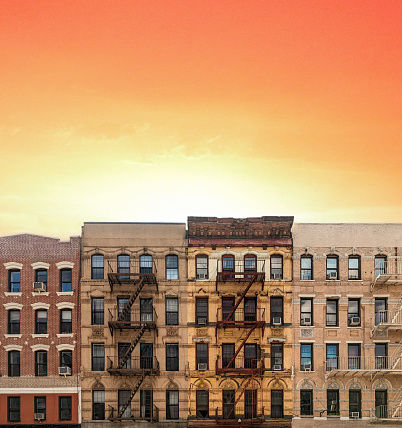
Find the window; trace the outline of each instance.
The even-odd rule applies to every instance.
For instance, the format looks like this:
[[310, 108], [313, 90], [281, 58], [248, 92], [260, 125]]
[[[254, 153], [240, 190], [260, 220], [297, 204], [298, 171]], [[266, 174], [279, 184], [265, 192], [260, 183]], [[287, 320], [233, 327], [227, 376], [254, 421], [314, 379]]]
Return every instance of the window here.
[[63, 292], [71, 292], [72, 290], [72, 270], [70, 269], [61, 269], [60, 274], [60, 291]]
[[388, 318], [387, 313], [388, 315], [387, 308], [387, 298], [375, 298], [375, 325], [379, 325], [381, 323], [386, 323]]
[[47, 310], [41, 310], [41, 309], [35, 311], [35, 334], [47, 334]]
[[[235, 298], [233, 297], [222, 297], [222, 319], [223, 321], [227, 320], [229, 316], [232, 312], [235, 305]], [[229, 321], [234, 321], [235, 318], [233, 313], [230, 318]]]
[[103, 297], [101, 298], [92, 298], [91, 301], [91, 324], [94, 325], [104, 325], [104, 299]]
[[178, 280], [178, 256], [176, 255], [168, 255], [165, 257], [166, 275], [166, 280]]
[[257, 307], [256, 309], [257, 302], [256, 298], [245, 297], [244, 300], [244, 321], [248, 321], [249, 322], [253, 321], [257, 321]]
[[281, 343], [272, 343], [271, 346], [271, 370], [275, 370], [273, 371], [279, 370], [279, 371], [283, 370], [283, 344]]
[[301, 415], [306, 415], [304, 416], [313, 415], [313, 390], [300, 390], [300, 395], [301, 405], [300, 403], [301, 409]]
[[72, 350], [63, 350], [61, 351], [60, 352], [60, 367], [69, 367], [72, 374]]
[[388, 417], [388, 397], [387, 390], [377, 390], [376, 388], [375, 393], [375, 416], [379, 419], [387, 419]]
[[35, 282], [40, 282], [44, 284], [44, 287], [46, 291], [47, 289], [47, 281], [48, 271], [45, 269], [38, 269], [36, 270], [35, 271]]
[[361, 324], [360, 311], [360, 299], [349, 299], [348, 302], [348, 326], [355, 327], [360, 326]]
[[8, 334], [20, 334], [20, 310], [9, 310], [8, 313]]
[[13, 350], [8, 352], [8, 376], [11, 377], [19, 377], [20, 375], [20, 351]]
[[63, 334], [67, 334], [72, 333], [72, 310], [70, 309], [62, 309], [60, 312], [60, 333]]
[[225, 272], [233, 272], [235, 271], [234, 262], [235, 259], [233, 255], [223, 255], [222, 258], [222, 271]]
[[96, 254], [92, 256], [91, 261], [91, 279], [104, 279], [104, 256], [100, 254]]
[[59, 420], [71, 420], [72, 418], [72, 397], [70, 396], [60, 396], [59, 399]]
[[232, 362], [232, 360], [235, 354], [235, 344], [231, 343], [227, 343], [229, 344], [222, 344], [222, 368], [235, 368], [235, 363], [234, 359]]
[[284, 320], [283, 319], [283, 298], [281, 297], [271, 297], [270, 301], [271, 313], [271, 325], [283, 325]]
[[305, 325], [310, 326], [308, 325], [313, 325], [313, 299], [311, 298], [301, 298], [300, 301], [300, 325]]
[[153, 391], [151, 390], [145, 390], [141, 389], [140, 392], [140, 417], [145, 419], [149, 419], [150, 420], [153, 414]]
[[120, 416], [123, 418], [130, 418], [131, 416], [131, 404], [130, 400], [131, 392], [130, 390], [118, 390], [118, 403], [119, 413], [123, 411], [122, 415]]
[[153, 263], [152, 256], [150, 255], [141, 255], [140, 258], [140, 273], [145, 273], [145, 274], [154, 272], [153, 271]]
[[349, 390], [349, 417], [354, 418], [355, 418], [355, 414], [358, 418], [361, 418], [361, 390]]
[[235, 390], [222, 390], [222, 403], [223, 419], [235, 419]]
[[313, 280], [313, 258], [310, 256], [304, 255], [306, 256], [301, 256], [300, 262], [301, 270], [300, 276], [301, 280]]
[[388, 347], [387, 343], [375, 343], [375, 368], [378, 369], [387, 369], [388, 367]]
[[244, 347], [244, 368], [250, 369], [251, 368], [256, 368], [257, 366], [257, 345], [255, 344], [245, 344]]
[[348, 369], [353, 370], [362, 368], [361, 367], [361, 349], [360, 344], [348, 344]]
[[330, 371], [339, 368], [338, 361], [339, 363], [339, 348], [338, 344], [326, 344], [326, 371]]
[[199, 325], [207, 325], [208, 323], [208, 298], [198, 298], [197, 296], [196, 301], [196, 324]]
[[339, 278], [338, 263], [338, 256], [334, 255], [329, 255], [331, 256], [327, 256], [326, 263], [326, 279], [329, 280], [338, 280]]
[[153, 302], [152, 298], [141, 298], [140, 301], [140, 320], [143, 322], [152, 322], [153, 320]]
[[305, 344], [301, 344], [301, 371], [309, 371], [313, 370], [313, 344], [307, 343], [303, 343]]
[[129, 322], [131, 321], [131, 314], [132, 316], [131, 308], [125, 311], [124, 309], [129, 301], [129, 297], [119, 297], [118, 296], [117, 301], [118, 321], [126, 321], [129, 323], [124, 325], [130, 326]]
[[375, 278], [378, 278], [379, 275], [384, 274], [387, 272], [387, 257], [383, 255], [377, 255], [376, 257], [375, 255], [375, 260], [374, 264], [375, 268]]
[[35, 376], [47, 376], [47, 351], [40, 350], [42, 351], [36, 351], [35, 354]]
[[208, 369], [208, 362], [209, 364], [208, 355], [208, 343], [196, 343], [196, 369], [198, 369], [203, 368]]
[[327, 390], [327, 415], [330, 416], [335, 416], [339, 415], [339, 390]]
[[104, 371], [105, 360], [104, 343], [92, 343], [92, 371]]
[[208, 256], [204, 255], [197, 255], [196, 258], [196, 279], [208, 279]]
[[202, 390], [197, 390], [196, 393], [196, 417], [202, 419], [208, 419], [209, 417], [209, 395], [208, 391]]
[[283, 279], [283, 259], [281, 255], [272, 255], [270, 259], [271, 279]]
[[122, 254], [117, 257], [117, 273], [120, 274], [119, 277], [121, 279], [128, 279], [131, 277], [128, 275], [121, 275], [124, 274], [129, 274], [130, 272], [130, 257], [131, 256]]
[[245, 419], [252, 419], [257, 417], [257, 390], [245, 390]]
[[[244, 271], [247, 272], [253, 272], [253, 273], [257, 272], [257, 257], [254, 255], [245, 255], [244, 258]], [[252, 275], [245, 275], [245, 278], [251, 278], [254, 276]]]
[[104, 420], [105, 418], [105, 391], [103, 390], [94, 390], [92, 394], [93, 395], [92, 400], [93, 404], [92, 409], [92, 419], [95, 420]]
[[166, 371], [179, 371], [179, 345], [177, 344], [166, 344]]
[[20, 420], [20, 397], [18, 396], [9, 396], [8, 398], [7, 396], [8, 417], [8, 422], [19, 422]]
[[276, 419], [281, 419], [284, 417], [283, 410], [283, 390], [271, 390], [271, 418]]
[[165, 302], [166, 320], [166, 325], [177, 325], [179, 324], [178, 319], [178, 298], [166, 298]]
[[179, 419], [179, 391], [175, 390], [167, 390], [166, 393], [166, 419]]
[[360, 261], [360, 257], [358, 256], [349, 256], [348, 261], [348, 279], [351, 280], [360, 280], [361, 278]]
[[20, 270], [10, 270], [9, 273], [9, 287], [8, 291], [11, 292], [19, 292], [21, 291], [20, 287], [20, 283], [21, 275]]
[[131, 369], [131, 353], [130, 348], [131, 344], [129, 343], [124, 343], [120, 342], [122, 343], [118, 343], [118, 358], [119, 368], [127, 370], [127, 369]]
[[338, 300], [335, 300], [327, 299], [326, 304], [326, 326], [338, 326]]
[[140, 368], [143, 369], [152, 369], [153, 367], [153, 344], [151, 343], [140, 343]]
[[34, 399], [34, 414], [39, 413], [43, 414], [43, 419], [46, 420], [46, 396], [35, 396]]

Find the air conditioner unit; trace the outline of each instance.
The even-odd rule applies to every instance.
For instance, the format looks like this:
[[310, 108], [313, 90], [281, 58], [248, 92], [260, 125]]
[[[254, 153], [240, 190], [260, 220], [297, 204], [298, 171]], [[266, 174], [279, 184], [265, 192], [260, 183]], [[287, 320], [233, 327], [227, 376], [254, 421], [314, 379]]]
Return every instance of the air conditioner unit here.
[[272, 273], [272, 278], [275, 279], [281, 279], [282, 275], [281, 273]]
[[66, 366], [62, 366], [58, 369], [59, 371], [59, 375], [70, 376], [71, 374], [71, 368]]
[[207, 319], [205, 318], [198, 318], [197, 323], [199, 325], [206, 325], [207, 323]]
[[273, 317], [272, 322], [273, 325], [280, 325], [282, 324], [282, 320], [281, 317]]
[[302, 319], [302, 325], [306, 326], [310, 326], [312, 322], [311, 317], [305, 317], [303, 318]]
[[273, 368], [274, 371], [278, 371], [282, 370], [282, 366], [280, 365], [274, 365]]
[[198, 370], [203, 371], [207, 370], [208, 366], [207, 363], [199, 363], [198, 366]]
[[43, 413], [34, 413], [34, 419], [37, 420], [44, 420], [45, 418], [45, 414]]
[[353, 325], [360, 325], [360, 317], [353, 317], [350, 319], [350, 323], [351, 327]]
[[311, 372], [311, 364], [305, 364], [304, 367], [304, 371], [307, 372]]
[[329, 272], [328, 276], [327, 274], [327, 279], [333, 280], [337, 280], [338, 275], [337, 272]]
[[200, 273], [197, 275], [197, 279], [206, 279], [207, 277], [208, 276], [204, 273]]
[[34, 290], [39, 292], [44, 291], [46, 291], [46, 288], [44, 283], [42, 282], [34, 282], [33, 285]]
[[350, 414], [350, 418], [353, 419], [359, 419], [360, 414], [358, 413], [360, 412], [351, 412]]

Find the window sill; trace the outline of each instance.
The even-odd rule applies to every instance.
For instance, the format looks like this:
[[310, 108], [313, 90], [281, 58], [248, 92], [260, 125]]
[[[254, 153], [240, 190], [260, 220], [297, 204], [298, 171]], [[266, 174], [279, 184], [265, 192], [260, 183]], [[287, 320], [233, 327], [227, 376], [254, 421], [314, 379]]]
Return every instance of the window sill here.
[[21, 338], [22, 336], [22, 334], [4, 334], [4, 337], [7, 338]]
[[362, 328], [361, 324], [360, 326], [347, 326], [348, 329], [357, 329], [355, 328], [360, 329]]
[[314, 279], [310, 280], [304, 280], [300, 279], [301, 282], [315, 282], [315, 280]]
[[49, 296], [49, 292], [47, 291], [45, 292], [32, 292], [32, 296]]
[[340, 329], [340, 326], [325, 326], [325, 328], [330, 329]]
[[358, 283], [357, 282], [363, 283], [363, 280], [361, 279], [348, 279], [349, 283], [350, 282]]
[[75, 335], [72, 333], [64, 333], [62, 334], [57, 334], [55, 335], [59, 338], [67, 337], [65, 338], [70, 337], [72, 338]]
[[74, 294], [74, 292], [72, 291], [70, 292], [57, 292], [55, 293], [59, 296], [73, 296]]
[[48, 338], [49, 336], [49, 334], [31, 334], [32, 338]]
[[7, 298], [9, 296], [20, 297], [22, 296], [22, 292], [4, 292], [4, 294]]

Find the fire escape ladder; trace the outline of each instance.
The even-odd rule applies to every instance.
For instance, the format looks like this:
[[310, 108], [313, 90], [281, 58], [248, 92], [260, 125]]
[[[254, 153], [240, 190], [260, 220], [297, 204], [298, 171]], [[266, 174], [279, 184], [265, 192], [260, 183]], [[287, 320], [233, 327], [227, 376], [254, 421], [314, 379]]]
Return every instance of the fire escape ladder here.
[[402, 388], [398, 390], [400, 391], [399, 392], [394, 400], [395, 402], [396, 403], [397, 403], [394, 411], [392, 415], [392, 418], [396, 418], [402, 408]]
[[141, 278], [139, 284], [138, 282], [137, 287], [133, 293], [130, 297], [120, 314], [119, 313], [118, 321], [124, 321], [136, 299], [144, 286], [145, 285], [144, 278]]
[[256, 322], [250, 329], [247, 334], [246, 336], [241, 343], [239, 347], [235, 353], [232, 358], [229, 362], [226, 368], [230, 368], [231, 366], [231, 364], [233, 364], [236, 358], [240, 351], [243, 347], [253, 331], [256, 329], [257, 325]]
[[234, 314], [236, 310], [253, 284], [257, 279], [257, 275], [254, 275], [250, 282], [248, 284], [242, 292], [240, 297], [236, 303], [235, 304], [232, 310], [225, 321], [230, 321], [231, 318]]
[[228, 419], [230, 419], [230, 415], [234, 412], [236, 406], [239, 402], [249, 384], [253, 381], [253, 373], [250, 378], [249, 378], [244, 386], [240, 392], [240, 393], [233, 406], [228, 415]]
[[137, 332], [137, 334], [135, 338], [131, 341], [130, 345], [125, 354], [121, 359], [119, 364], [118, 369], [122, 369], [125, 365], [127, 361], [131, 356], [131, 354], [137, 344], [143, 335], [146, 329], [146, 325], [142, 325], [140, 329]]
[[137, 382], [131, 392], [131, 394], [127, 401], [122, 407], [119, 412], [118, 417], [119, 418], [121, 418], [124, 413], [131, 402], [134, 396], [138, 390], [146, 376], [146, 374], [144, 373], [138, 378]]
[[402, 357], [402, 341], [401, 339], [398, 346], [393, 354], [394, 360], [393, 360], [391, 368], [394, 369], [397, 367]]

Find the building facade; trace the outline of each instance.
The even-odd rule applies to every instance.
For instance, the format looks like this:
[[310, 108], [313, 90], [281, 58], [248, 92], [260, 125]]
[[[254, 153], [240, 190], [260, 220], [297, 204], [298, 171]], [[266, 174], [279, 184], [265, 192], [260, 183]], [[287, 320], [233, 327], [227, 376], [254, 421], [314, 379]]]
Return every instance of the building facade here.
[[31, 426], [43, 424], [49, 426], [64, 425], [74, 427], [79, 426], [81, 416], [80, 401], [80, 299], [79, 287], [80, 265], [80, 237], [72, 237], [67, 243], [53, 238], [34, 235], [23, 234], [19, 235], [0, 237], [0, 284], [2, 291], [0, 295], [0, 316], [3, 321], [1, 329], [0, 364], [0, 425], [18, 425]]
[[186, 420], [188, 411], [188, 375], [186, 371], [187, 351], [187, 299], [186, 224], [116, 223], [84, 223], [82, 230], [82, 277], [81, 281], [82, 317], [82, 395], [83, 399], [82, 416], [84, 426], [98, 426], [100, 420], [107, 420], [120, 425], [126, 421], [146, 421], [150, 423], [169, 421], [172, 425]]
[[294, 387], [295, 391], [294, 414], [296, 418], [313, 418], [321, 420], [338, 419], [395, 420], [402, 417], [402, 345], [401, 341], [402, 315], [402, 224], [295, 224], [292, 231], [294, 248], [293, 291], [294, 357], [293, 364], [295, 368]]
[[189, 397], [189, 426], [212, 426], [224, 423], [245, 426], [290, 425], [293, 403], [291, 374], [292, 330], [292, 283], [291, 279], [292, 261], [292, 249], [291, 228], [294, 217], [269, 217], [236, 219], [230, 218], [188, 217], [188, 290], [190, 298], [188, 304], [188, 364], [190, 376]]

